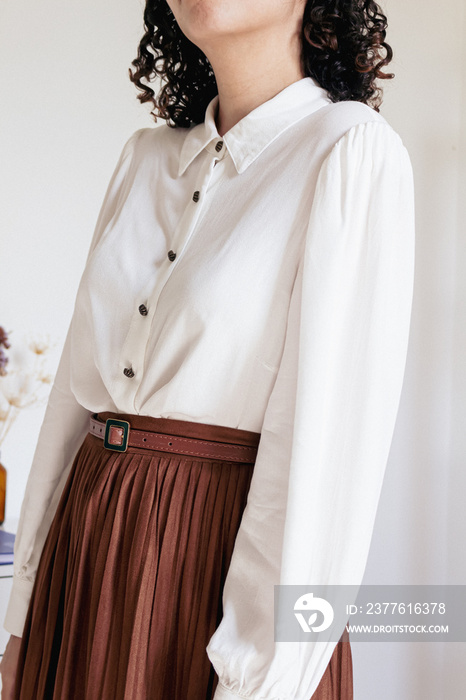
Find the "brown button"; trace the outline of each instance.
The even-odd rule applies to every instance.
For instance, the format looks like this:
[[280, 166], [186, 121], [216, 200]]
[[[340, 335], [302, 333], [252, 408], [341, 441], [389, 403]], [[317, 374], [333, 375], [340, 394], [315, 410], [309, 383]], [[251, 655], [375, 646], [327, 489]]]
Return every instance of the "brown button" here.
[[194, 202], [198, 202], [199, 201], [200, 193], [199, 191], [195, 191], [192, 198]]
[[145, 304], [141, 304], [138, 308], [139, 312], [142, 316], [146, 316], [148, 314], [148, 310]]
[[170, 261], [174, 261], [176, 257], [176, 253], [172, 250], [171, 249], [168, 253], [168, 257]]
[[132, 368], [125, 368], [123, 371], [124, 375], [129, 378], [131, 378], [135, 376], [135, 374]]
[[223, 144], [223, 141], [218, 141], [215, 147], [215, 149], [218, 153], [222, 148]]

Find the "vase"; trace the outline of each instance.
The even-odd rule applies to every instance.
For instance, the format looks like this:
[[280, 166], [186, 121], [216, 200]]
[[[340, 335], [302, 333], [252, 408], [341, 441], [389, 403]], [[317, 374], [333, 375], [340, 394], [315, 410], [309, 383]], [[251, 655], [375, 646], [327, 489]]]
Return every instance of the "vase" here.
[[[2, 525], [5, 519], [6, 494], [6, 486], [7, 472], [4, 466], [0, 463], [0, 525]], [[1, 452], [0, 457], [1, 459]]]

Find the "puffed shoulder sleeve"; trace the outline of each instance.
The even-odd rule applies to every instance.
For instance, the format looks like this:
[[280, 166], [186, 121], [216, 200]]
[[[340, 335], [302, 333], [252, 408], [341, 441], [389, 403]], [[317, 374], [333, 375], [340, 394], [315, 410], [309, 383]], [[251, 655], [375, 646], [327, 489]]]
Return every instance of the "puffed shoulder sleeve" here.
[[364, 573], [380, 494], [398, 410], [406, 362], [413, 292], [414, 266], [414, 218], [412, 170], [408, 154], [398, 135], [384, 121], [354, 125], [333, 147], [321, 167], [304, 245], [291, 297], [285, 343], [278, 373], [265, 413], [256, 463], [223, 592], [223, 617], [208, 644], [207, 652], [219, 678], [214, 699], [309, 700], [318, 686], [338, 642], [274, 642], [274, 584], [360, 586]]
[[[14, 566], [13, 585], [4, 622], [4, 628], [12, 634], [21, 637], [42, 549], [75, 455], [88, 429], [90, 411], [78, 403], [70, 388], [70, 349], [74, 318], [73, 314], [49, 397], [30, 471], [21, 508], [14, 550]], [[88, 259], [117, 209], [125, 184], [125, 180], [139, 134], [143, 130], [137, 130], [126, 142], [110, 181], [101, 207], [89, 250]]]

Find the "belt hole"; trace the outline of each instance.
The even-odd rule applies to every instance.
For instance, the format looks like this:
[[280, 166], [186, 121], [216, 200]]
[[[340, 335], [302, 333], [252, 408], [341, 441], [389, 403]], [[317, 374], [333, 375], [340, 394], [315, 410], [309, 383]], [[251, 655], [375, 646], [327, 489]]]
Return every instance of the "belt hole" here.
[[143, 438], [143, 441], [146, 442], [146, 438]]
[[171, 445], [174, 443], [170, 442], [168, 444], [169, 446], [173, 446]]

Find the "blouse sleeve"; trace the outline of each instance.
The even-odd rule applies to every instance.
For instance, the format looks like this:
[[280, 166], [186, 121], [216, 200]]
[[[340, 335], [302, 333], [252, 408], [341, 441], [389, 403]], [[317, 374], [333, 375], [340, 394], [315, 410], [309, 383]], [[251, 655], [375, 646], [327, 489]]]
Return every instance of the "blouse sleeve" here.
[[274, 584], [361, 585], [399, 404], [406, 361], [413, 291], [414, 263], [414, 219], [412, 171], [409, 156], [398, 135], [383, 121], [354, 126], [336, 143], [321, 167], [305, 242], [291, 298], [284, 348], [276, 379], [265, 414], [253, 476], [224, 587], [222, 620], [207, 644], [207, 653], [220, 679], [213, 700], [245, 699], [264, 700], [309, 700], [318, 686], [338, 642], [274, 642]]
[[[25, 490], [14, 547], [14, 566], [13, 585], [4, 622], [4, 628], [12, 634], [21, 637], [42, 549], [75, 455], [88, 429], [90, 412], [76, 401], [70, 387], [70, 349], [73, 321], [72, 317], [47, 405]], [[110, 181], [101, 207], [88, 254], [88, 260], [118, 206], [137, 137], [141, 130], [137, 130], [126, 142]]]

